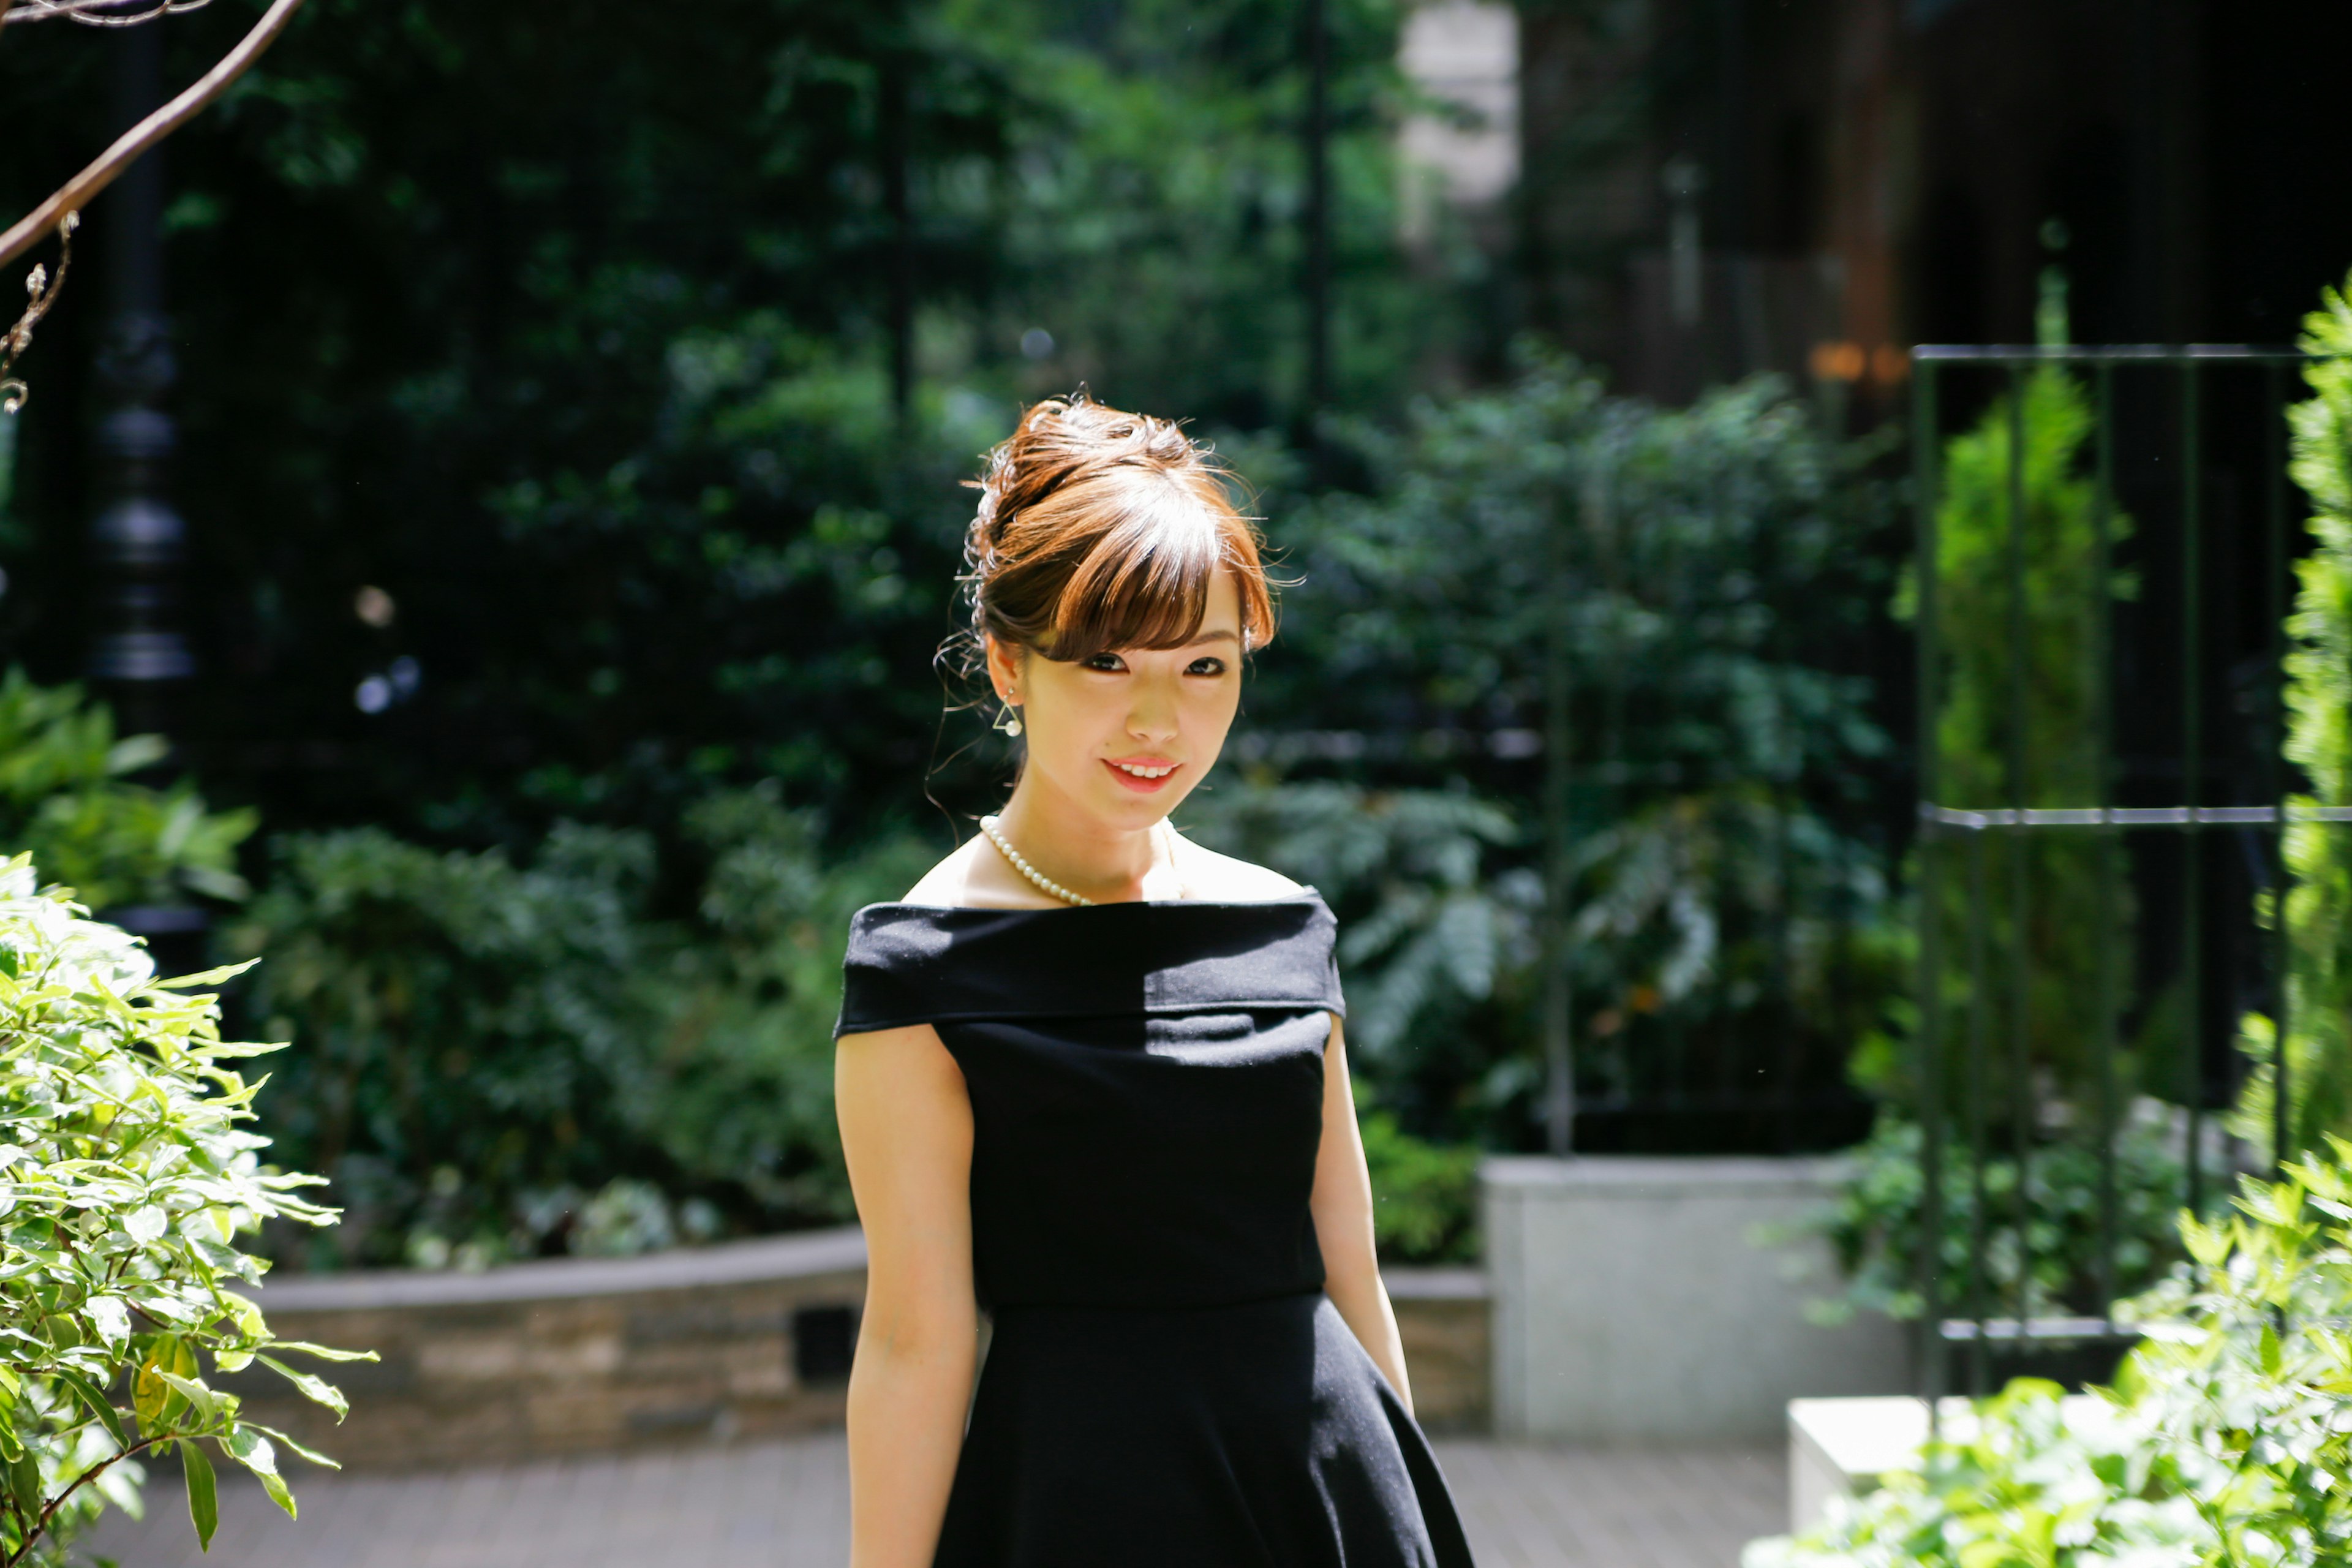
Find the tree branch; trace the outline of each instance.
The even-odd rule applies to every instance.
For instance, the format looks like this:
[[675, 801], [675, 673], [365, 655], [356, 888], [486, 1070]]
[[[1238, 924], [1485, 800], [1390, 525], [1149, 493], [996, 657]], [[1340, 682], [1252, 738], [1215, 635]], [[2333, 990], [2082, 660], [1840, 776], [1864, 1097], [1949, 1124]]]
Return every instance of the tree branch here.
[[158, 18], [205, 8], [213, 0], [147, 0], [148, 9], [131, 15], [118, 15], [127, 0], [19, 0], [22, 9], [0, 8], [0, 24], [26, 24], [61, 16], [84, 26], [115, 28], [139, 26]]
[[57, 1511], [81, 1487], [117, 1463], [161, 1443], [184, 1439], [181, 1434], [164, 1434], [142, 1439], [99, 1462], [78, 1477], [58, 1498], [50, 1500], [29, 1527], [17, 1553], [6, 1560], [12, 1565], [24, 1561], [48, 1530]]
[[4, 234], [0, 234], [0, 267], [17, 258], [50, 232], [68, 214], [85, 205], [140, 156], [213, 101], [267, 50], [304, 0], [274, 0], [268, 10], [241, 42], [193, 85], [117, 140], [105, 153]]

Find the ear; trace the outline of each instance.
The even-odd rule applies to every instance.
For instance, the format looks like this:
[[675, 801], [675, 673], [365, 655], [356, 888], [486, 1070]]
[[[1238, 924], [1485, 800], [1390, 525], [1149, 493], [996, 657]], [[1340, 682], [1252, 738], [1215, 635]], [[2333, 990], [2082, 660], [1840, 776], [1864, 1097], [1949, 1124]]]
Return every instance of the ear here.
[[1021, 658], [1024, 649], [990, 635], [984, 637], [986, 668], [992, 686], [1000, 700], [1018, 706]]

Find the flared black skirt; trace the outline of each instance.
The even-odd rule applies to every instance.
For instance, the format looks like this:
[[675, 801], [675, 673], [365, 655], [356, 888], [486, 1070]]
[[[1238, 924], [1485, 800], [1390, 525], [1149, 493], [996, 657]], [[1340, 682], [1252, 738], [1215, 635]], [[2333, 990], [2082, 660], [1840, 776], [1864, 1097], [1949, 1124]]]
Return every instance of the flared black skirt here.
[[1193, 1310], [1013, 1307], [998, 1311], [937, 1556], [938, 1568], [1466, 1568], [1472, 1559], [1441, 1472], [1423, 1434], [1327, 1298], [1318, 1292]]

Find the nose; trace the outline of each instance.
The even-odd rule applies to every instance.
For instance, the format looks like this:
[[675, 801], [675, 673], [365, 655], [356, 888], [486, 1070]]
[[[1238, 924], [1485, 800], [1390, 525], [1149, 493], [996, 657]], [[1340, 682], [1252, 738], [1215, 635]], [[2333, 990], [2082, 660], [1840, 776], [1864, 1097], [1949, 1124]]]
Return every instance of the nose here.
[[1130, 735], [1140, 742], [1158, 742], [1172, 739], [1179, 731], [1178, 706], [1174, 692], [1165, 681], [1147, 679], [1136, 683], [1135, 699], [1125, 724]]

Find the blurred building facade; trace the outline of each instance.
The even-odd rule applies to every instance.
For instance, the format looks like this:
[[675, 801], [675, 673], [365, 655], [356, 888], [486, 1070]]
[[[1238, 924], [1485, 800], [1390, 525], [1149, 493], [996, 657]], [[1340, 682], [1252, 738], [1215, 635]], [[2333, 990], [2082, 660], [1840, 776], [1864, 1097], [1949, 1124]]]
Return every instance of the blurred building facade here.
[[1893, 392], [1913, 342], [2030, 342], [2046, 268], [2063, 269], [2077, 341], [2282, 341], [2352, 261], [2352, 212], [2327, 149], [2336, 95], [2326, 76], [2352, 43], [2352, 8], [2336, 0], [1528, 0], [1518, 26], [1520, 169], [1516, 226], [1525, 321], [1613, 368], [1626, 390], [1679, 400], [1709, 383], [1765, 368], [1848, 382], [1866, 400]]

